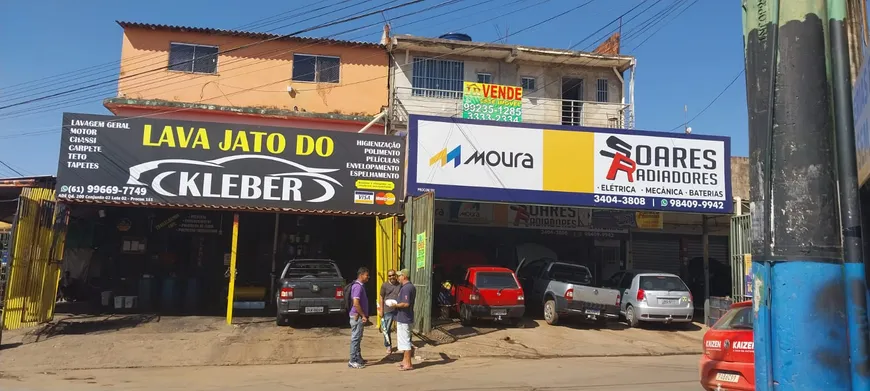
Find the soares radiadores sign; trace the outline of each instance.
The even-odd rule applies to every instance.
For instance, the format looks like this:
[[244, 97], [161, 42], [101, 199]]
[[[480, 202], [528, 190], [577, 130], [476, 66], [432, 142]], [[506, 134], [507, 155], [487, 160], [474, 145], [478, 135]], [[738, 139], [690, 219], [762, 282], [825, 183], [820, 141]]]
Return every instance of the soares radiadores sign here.
[[244, 125], [143, 118], [130, 118], [66, 113], [64, 117], [57, 183], [57, 197], [72, 200], [252, 208], [286, 208], [312, 210], [394, 213], [399, 211], [399, 202], [404, 196], [404, 141], [399, 137]]
[[732, 211], [730, 172], [730, 140], [726, 137], [702, 136], [668, 133], [526, 124], [501, 123], [451, 118], [411, 116], [409, 132], [409, 187], [412, 192], [434, 191], [438, 198], [476, 201], [595, 207], [613, 209], [660, 210], [713, 213], [728, 213]]

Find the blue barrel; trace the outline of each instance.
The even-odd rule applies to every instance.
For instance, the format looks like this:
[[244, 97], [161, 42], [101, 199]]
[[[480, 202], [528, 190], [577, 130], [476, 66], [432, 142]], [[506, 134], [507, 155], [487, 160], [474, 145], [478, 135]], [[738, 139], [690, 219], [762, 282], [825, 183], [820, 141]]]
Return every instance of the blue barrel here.
[[153, 304], [154, 278], [148, 275], [144, 275], [139, 281], [138, 286], [138, 304], [139, 308], [143, 311], [151, 311], [153, 308]]

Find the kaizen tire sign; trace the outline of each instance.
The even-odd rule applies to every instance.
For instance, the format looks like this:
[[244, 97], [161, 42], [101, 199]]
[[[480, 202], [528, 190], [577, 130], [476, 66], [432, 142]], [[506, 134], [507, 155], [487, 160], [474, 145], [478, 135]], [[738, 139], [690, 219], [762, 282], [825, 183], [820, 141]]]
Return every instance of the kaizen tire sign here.
[[614, 209], [727, 213], [732, 212], [730, 173], [730, 140], [726, 137], [702, 136], [655, 132], [524, 124], [513, 124], [440, 117], [412, 116], [409, 131], [409, 190], [414, 193], [433, 191], [439, 199], [597, 207]]
[[256, 208], [329, 211], [346, 211], [360, 213], [389, 214], [401, 212], [398, 200], [404, 198], [404, 140], [398, 137], [284, 128], [146, 118], [131, 118], [65, 113], [57, 181], [57, 198], [72, 201], [197, 206], [220, 208]]

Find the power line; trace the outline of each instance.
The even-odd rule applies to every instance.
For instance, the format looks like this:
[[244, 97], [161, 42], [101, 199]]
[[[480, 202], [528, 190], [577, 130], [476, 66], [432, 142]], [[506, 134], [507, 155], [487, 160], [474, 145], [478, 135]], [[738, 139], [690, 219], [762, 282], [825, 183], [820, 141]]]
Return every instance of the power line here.
[[[5, 91], [5, 98], [0, 101], [7, 100], [11, 96], [17, 96], [24, 92], [32, 93], [35, 87], [38, 90], [45, 88], [36, 86], [53, 85], [61, 82], [66, 83], [92, 75], [112, 70], [100, 71], [95, 70], [108, 67], [112, 68], [119, 65], [123, 61], [120, 59], [113, 61], [87, 67], [59, 74], [2, 87], [0, 87], [0, 91]], [[341, 0], [336, 3], [328, 4], [312, 10], [308, 11], [306, 9], [319, 3], [315, 2], [301, 8], [298, 8], [265, 18], [254, 21], [245, 25], [234, 28], [234, 30], [252, 29], [288, 20], [338, 5], [352, 0]], [[129, 61], [139, 58], [148, 57], [155, 59], [162, 56], [160, 54], [144, 53], [124, 60]], [[264, 24], [261, 22], [292, 12], [296, 13]], [[357, 5], [353, 5], [331, 12], [338, 12]], [[308, 20], [325, 15], [325, 14], [309, 17]], [[139, 61], [134, 63], [140, 63], [145, 61]]]
[[0, 165], [2, 165], [6, 167], [8, 169], [20, 176], [24, 176], [24, 174], [23, 174], [6, 163], [4, 161], [0, 160]]
[[740, 71], [725, 87], [714, 99], [699, 112], [694, 116], [690, 119], [684, 123], [682, 123], [671, 129], [670, 131], [674, 131], [683, 127], [690, 123], [696, 119], [700, 116], [707, 110], [728, 90], [744, 73], [745, 69], [741, 69]]
[[[291, 37], [304, 33], [320, 29], [361, 19], [370, 16], [379, 14], [386, 11], [402, 8], [407, 6], [425, 1], [426, 0], [410, 0], [402, 4], [363, 14], [354, 16], [308, 28], [256, 42], [217, 52], [214, 56], [233, 52], [250, 47], [261, 44]], [[74, 93], [85, 89], [89, 89], [122, 80], [162, 70], [168, 66], [161, 66], [145, 71], [120, 77], [116, 80], [114, 79], [90, 84], [81, 88], [69, 89], [63, 91], [42, 96], [15, 103], [0, 106], [0, 110], [6, 109]], [[194, 60], [188, 60], [174, 65], [186, 64]]]
[[[0, 114], [0, 119], [11, 119], [43, 113], [59, 107], [74, 107], [85, 103], [80, 101], [104, 96], [104, 92], [99, 92], [83, 97], [76, 97], [64, 101], [51, 103], [41, 106]], [[189, 74], [172, 74], [161, 79], [144, 81], [140, 83], [125, 87], [127, 94], [136, 94], [147, 90], [171, 86], [177, 87], [163, 93], [187, 89], [194, 85], [170, 85], [165, 83], [172, 79], [189, 77]], [[278, 53], [265, 58], [273, 58], [283, 54], [301, 50], [308, 47], [315, 46], [323, 41], [327, 41], [329, 37], [339, 36], [348, 33], [366, 29], [375, 26], [380, 26], [382, 22], [376, 22], [364, 26], [358, 27], [340, 32], [301, 47], [296, 47], [286, 50], [277, 49], [267, 53], [277, 52]], [[395, 17], [391, 20], [397, 20], [453, 4], [462, 0], [449, 0], [432, 6]], [[269, 67], [256, 69], [249, 72], [222, 77], [221, 80], [214, 80], [202, 85], [203, 89], [207, 84], [214, 82], [220, 88], [220, 81], [242, 76], [251, 73], [286, 65], [280, 63]], [[233, 71], [259, 64], [266, 61], [265, 59], [226, 70]], [[445, 14], [456, 12], [493, 1], [487, 0], [480, 3], [453, 10]], [[196, 75], [192, 78], [181, 82], [194, 81], [209, 75]], [[246, 60], [241, 58], [221, 64], [225, 66]], [[371, 44], [364, 42], [353, 46], [353, 48]], [[133, 90], [142, 87], [146, 87], [157, 83], [156, 87]], [[422, 19], [406, 24], [411, 25], [428, 19]], [[340, 68], [339, 64], [325, 69]], [[301, 76], [308, 76], [317, 72], [313, 71]], [[257, 55], [258, 57], [268, 54], [264, 52]], [[235, 87], [223, 84], [234, 89], [239, 87]], [[109, 89], [114, 86], [104, 86]], [[521, 2], [518, 0], [511, 4]], [[206, 99], [201, 96], [201, 101]]]
[[658, 28], [649, 35], [642, 41], [638, 44], [633, 47], [630, 51], [633, 52], [643, 45], [645, 43], [654, 36], [665, 27], [675, 20], [682, 14], [698, 2], [698, 0], [694, 0], [694, 1], [677, 13], [674, 17], [667, 21], [661, 24], [659, 28]]

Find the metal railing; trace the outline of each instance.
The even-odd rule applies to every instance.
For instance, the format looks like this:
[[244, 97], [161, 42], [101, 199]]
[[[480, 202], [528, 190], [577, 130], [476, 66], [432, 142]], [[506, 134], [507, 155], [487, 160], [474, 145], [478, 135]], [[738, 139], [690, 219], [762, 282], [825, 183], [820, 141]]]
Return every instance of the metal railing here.
[[[613, 128], [622, 128], [626, 125], [625, 116], [629, 105], [618, 103], [608, 103], [548, 98], [524, 97], [522, 101], [522, 122], [532, 123]], [[407, 87], [396, 88], [393, 97], [393, 106], [392, 120], [397, 123], [406, 124], [410, 114], [430, 115], [461, 118], [463, 112], [461, 91], [438, 90]]]
[[730, 247], [732, 282], [732, 298], [736, 301], [744, 301], [752, 298], [750, 285], [752, 281], [746, 277], [751, 277], [751, 270], [746, 269], [745, 255], [751, 253], [750, 248], [751, 217], [748, 213], [743, 215], [731, 217], [730, 234]]

